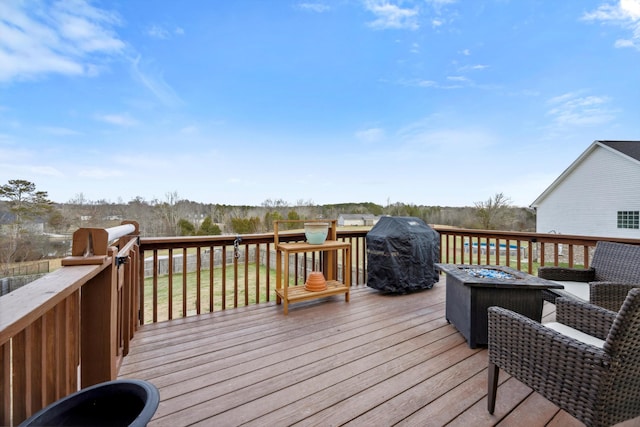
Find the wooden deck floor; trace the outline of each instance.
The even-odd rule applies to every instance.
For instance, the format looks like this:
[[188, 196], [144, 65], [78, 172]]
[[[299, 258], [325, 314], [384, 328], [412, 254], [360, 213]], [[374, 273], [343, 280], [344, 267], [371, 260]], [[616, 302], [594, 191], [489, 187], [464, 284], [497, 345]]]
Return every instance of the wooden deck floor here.
[[[486, 410], [487, 352], [483, 349], [470, 349], [455, 328], [447, 323], [444, 315], [445, 287], [443, 279], [432, 289], [404, 296], [385, 296], [364, 286], [354, 287], [349, 304], [340, 296], [291, 305], [288, 317], [282, 314], [282, 307], [271, 303], [146, 326], [134, 338], [131, 351], [120, 370], [120, 378], [147, 379], [160, 389], [161, 403], [150, 425], [257, 426], [333, 426], [342, 425], [365, 426], [470, 426], [544, 426], [578, 426], [582, 424], [519, 382], [502, 372], [495, 414], [490, 416]], [[554, 317], [553, 305], [546, 305], [545, 316]]]

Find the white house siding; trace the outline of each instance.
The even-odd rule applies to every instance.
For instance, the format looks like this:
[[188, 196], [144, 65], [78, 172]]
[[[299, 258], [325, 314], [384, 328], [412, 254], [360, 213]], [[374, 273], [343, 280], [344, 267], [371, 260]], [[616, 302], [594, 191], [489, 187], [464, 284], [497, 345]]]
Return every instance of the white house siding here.
[[617, 211], [640, 211], [640, 164], [616, 152], [597, 146], [564, 180], [539, 203], [537, 210], [537, 231], [543, 233], [553, 230], [563, 234], [635, 238], [640, 238], [640, 229], [617, 229]]

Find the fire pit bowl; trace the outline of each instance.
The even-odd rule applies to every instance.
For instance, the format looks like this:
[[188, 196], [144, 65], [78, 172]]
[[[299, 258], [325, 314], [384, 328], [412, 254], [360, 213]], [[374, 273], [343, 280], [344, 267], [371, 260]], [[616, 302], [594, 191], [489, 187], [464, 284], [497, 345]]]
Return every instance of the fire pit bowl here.
[[474, 268], [470, 267], [461, 269], [474, 278], [496, 279], [499, 280], [512, 280], [517, 278], [512, 274], [502, 270], [494, 268]]

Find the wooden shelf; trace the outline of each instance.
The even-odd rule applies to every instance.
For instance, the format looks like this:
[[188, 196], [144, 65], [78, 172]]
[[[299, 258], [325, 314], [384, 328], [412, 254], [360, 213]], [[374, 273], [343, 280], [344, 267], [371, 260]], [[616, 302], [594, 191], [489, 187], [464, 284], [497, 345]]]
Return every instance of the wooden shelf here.
[[[324, 221], [330, 223], [329, 239], [321, 244], [310, 244], [306, 242], [280, 243], [278, 233], [278, 222], [292, 222], [285, 220], [274, 222], [276, 257], [276, 301], [278, 305], [284, 303], [283, 313], [288, 315], [288, 303], [303, 301], [340, 294], [345, 294], [345, 301], [349, 302], [349, 297], [351, 274], [351, 243], [336, 240], [336, 220]], [[289, 262], [290, 255], [310, 252], [323, 252], [323, 265], [321, 269], [327, 281], [327, 289], [320, 291], [307, 291], [303, 285], [289, 286], [290, 267]], [[338, 252], [342, 253], [342, 281], [337, 280], [338, 262]]]
[[351, 245], [347, 242], [343, 242], [334, 240], [326, 240], [322, 245], [314, 244], [310, 244], [306, 242], [290, 243], [282, 243], [278, 244], [277, 250], [286, 251], [290, 253], [299, 253], [331, 250], [344, 249]]
[[[290, 302], [295, 302], [302, 301], [349, 292], [349, 287], [338, 281], [327, 281], [327, 289], [322, 291], [309, 291], [304, 288], [304, 285], [294, 286], [287, 287], [287, 297]], [[276, 292], [281, 298], [285, 299], [284, 288], [280, 289], [276, 289]]]

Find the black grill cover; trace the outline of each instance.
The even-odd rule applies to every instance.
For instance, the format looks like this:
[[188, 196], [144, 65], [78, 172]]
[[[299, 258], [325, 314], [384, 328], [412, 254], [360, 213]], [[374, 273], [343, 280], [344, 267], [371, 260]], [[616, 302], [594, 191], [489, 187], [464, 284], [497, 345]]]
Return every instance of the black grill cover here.
[[367, 286], [387, 293], [403, 293], [432, 288], [435, 282], [439, 281], [439, 275], [434, 266], [439, 260], [440, 235], [419, 218], [411, 217], [382, 217], [379, 221], [366, 235], [367, 251]]

